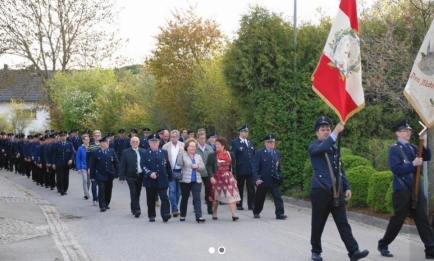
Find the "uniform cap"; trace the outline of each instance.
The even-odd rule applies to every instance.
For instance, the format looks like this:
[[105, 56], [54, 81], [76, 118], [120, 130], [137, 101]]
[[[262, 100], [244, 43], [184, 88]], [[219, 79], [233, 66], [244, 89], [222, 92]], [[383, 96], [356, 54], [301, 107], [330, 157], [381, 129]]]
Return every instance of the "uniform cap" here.
[[332, 125], [332, 121], [329, 117], [325, 116], [322, 116], [320, 117], [315, 121], [314, 128], [315, 131], [318, 131], [319, 127], [323, 125], [327, 125], [331, 126]]
[[143, 128], [143, 130], [141, 131], [146, 132], [150, 132], [150, 128]]
[[155, 134], [151, 134], [148, 138], [148, 140], [152, 141], [152, 140], [156, 141], [154, 140], [160, 140], [160, 138], [158, 134], [154, 133]]
[[405, 129], [411, 129], [409, 130], [413, 129], [409, 126], [408, 121], [408, 119], [403, 119], [399, 121], [394, 125], [392, 127], [392, 131], [394, 132], [399, 131]]
[[275, 135], [270, 133], [271, 134], [267, 134], [263, 139], [264, 141], [269, 142], [274, 142], [275, 140]]
[[138, 131], [136, 128], [131, 128], [130, 131], [130, 133], [136, 133], [137, 135]]
[[210, 133], [209, 137], [217, 137], [218, 135], [216, 131], [214, 131]]
[[33, 136], [32, 135], [28, 135], [27, 138], [28, 139], [33, 139]]
[[45, 130], [45, 133], [49, 133], [51, 131], [49, 130]]
[[99, 140], [100, 144], [102, 142], [107, 142], [108, 140], [107, 136], [105, 136], [100, 139]]
[[64, 130], [61, 130], [59, 133], [59, 136], [64, 136], [68, 133]]
[[237, 128], [238, 131], [241, 132], [239, 131], [244, 131], [248, 132], [249, 131], [248, 128], [247, 124], [245, 124], [242, 126]]
[[38, 139], [41, 141], [45, 141], [45, 138], [43, 136]]
[[50, 133], [50, 138], [55, 138], [55, 134], [53, 132], [51, 135]]
[[117, 132], [120, 133], [124, 133], [126, 131], [123, 129], [121, 129]]
[[2, 131], [0, 134], [2, 135], [6, 135], [6, 133]]
[[114, 136], [114, 132], [110, 132], [106, 135], [109, 137], [110, 137]]

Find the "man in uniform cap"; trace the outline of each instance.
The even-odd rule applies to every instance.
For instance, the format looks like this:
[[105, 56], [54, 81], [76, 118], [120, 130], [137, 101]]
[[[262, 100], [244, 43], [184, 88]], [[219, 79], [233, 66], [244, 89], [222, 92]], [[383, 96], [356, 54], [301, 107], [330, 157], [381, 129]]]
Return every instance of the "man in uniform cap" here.
[[30, 179], [31, 167], [31, 162], [30, 145], [33, 138], [33, 136], [32, 135], [28, 135], [26, 140], [24, 141], [23, 148], [24, 167], [24, 171], [28, 179], [29, 177]]
[[235, 156], [236, 162], [236, 173], [237, 185], [240, 195], [241, 199], [237, 206], [237, 210], [244, 210], [243, 205], [244, 185], [246, 185], [247, 193], [247, 206], [249, 210], [253, 210], [254, 206], [255, 198], [255, 187], [253, 177], [252, 167], [254, 156], [254, 145], [252, 141], [248, 139], [249, 130], [247, 124], [244, 125], [236, 129], [239, 131], [239, 137], [235, 139], [231, 142], [231, 150]]
[[131, 128], [130, 131], [130, 136], [127, 140], [127, 148], [130, 148], [131, 146], [131, 138], [133, 137], [137, 137], [138, 131], [136, 128]]
[[[351, 261], [355, 261], [365, 257], [370, 253], [366, 250], [360, 251], [358, 244], [353, 235], [346, 215], [345, 200], [351, 199], [351, 191], [343, 169], [338, 174], [338, 167], [341, 161], [337, 154], [337, 148], [333, 145], [335, 142], [339, 133], [343, 131], [344, 127], [340, 122], [331, 133], [332, 122], [330, 118], [325, 116], [321, 116], [314, 122], [314, 129], [318, 139], [311, 142], [308, 149], [312, 166], [314, 171], [311, 183], [311, 189], [310, 196], [312, 208], [311, 255], [312, 260], [317, 261], [323, 260], [321, 256], [322, 249], [321, 238], [326, 222], [331, 212], [341, 237], [344, 242]], [[333, 192], [336, 191], [336, 199]]]
[[161, 199], [161, 208], [160, 210], [163, 221], [166, 222], [171, 218], [170, 209], [170, 205], [167, 192], [169, 186], [169, 182], [172, 181], [172, 168], [169, 160], [167, 151], [162, 149], [158, 148], [160, 139], [158, 134], [153, 134], [149, 136], [149, 142], [150, 148], [146, 150], [141, 156], [140, 166], [143, 171], [141, 175], [143, 175], [143, 185], [146, 189], [146, 193], [149, 221], [154, 222], [156, 217], [155, 204], [155, 199], [158, 194]]
[[59, 131], [60, 141], [55, 144], [52, 149], [53, 151], [52, 158], [51, 163], [52, 161], [52, 166], [56, 173], [57, 186], [58, 190], [62, 196], [67, 195], [67, 191], [69, 187], [69, 170], [72, 164], [75, 157], [75, 152], [72, 143], [66, 141], [67, 135], [67, 131]]
[[143, 149], [148, 149], [149, 147], [148, 138], [150, 134], [150, 129], [148, 128], [143, 128], [143, 136], [144, 137], [140, 138], [140, 143], [139, 147]]
[[427, 134], [425, 130], [419, 138], [424, 140], [422, 151], [422, 157], [418, 158], [418, 146], [409, 143], [411, 136], [412, 130], [406, 118], [397, 122], [392, 128], [397, 138], [397, 142], [389, 148], [388, 155], [388, 164], [393, 174], [393, 188], [392, 203], [394, 209], [394, 213], [390, 220], [383, 238], [378, 241], [378, 249], [382, 256], [389, 257], [393, 256], [388, 249], [388, 245], [391, 244], [398, 234], [405, 220], [409, 213], [414, 218], [418, 233], [425, 246], [425, 255], [427, 259], [434, 259], [434, 237], [433, 230], [429, 223], [427, 212], [427, 199], [419, 183], [419, 190], [415, 208], [412, 207], [414, 195], [414, 176], [416, 171], [416, 167], [422, 165], [423, 161], [429, 161], [431, 158], [431, 152], [427, 145]]
[[113, 179], [118, 175], [119, 171], [119, 162], [115, 151], [109, 148], [108, 138], [105, 136], [99, 140], [100, 148], [93, 150], [90, 162], [90, 178], [92, 182], [98, 182], [98, 196], [100, 211], [104, 212], [111, 207], [109, 205], [111, 201], [113, 183]]
[[118, 138], [115, 139], [114, 144], [114, 149], [119, 160], [121, 160], [122, 151], [128, 147], [128, 141], [126, 137], [125, 136], [125, 130], [123, 129], [119, 129], [118, 134]]
[[259, 215], [263, 209], [264, 202], [268, 191], [272, 193], [274, 201], [276, 219], [282, 220], [288, 218], [284, 213], [284, 207], [282, 197], [281, 198], [280, 186], [282, 182], [281, 161], [280, 152], [275, 149], [275, 134], [269, 134], [264, 137], [264, 147], [256, 151], [253, 162], [253, 178], [257, 187], [255, 201], [255, 205], [253, 210], [254, 218], [260, 218]]
[[206, 143], [212, 147], [215, 152], [216, 149], [215, 144], [216, 138], [217, 140], [218, 135], [216, 131], [212, 131], [214, 132], [211, 132]]
[[113, 149], [114, 151], [114, 132], [108, 132], [107, 135], [107, 137], [109, 141], [109, 148]]
[[1, 134], [0, 141], [0, 170], [4, 168], [8, 168], [6, 166], [6, 162], [5, 151], [5, 147], [7, 139], [7, 136], [5, 132], [1, 131], [0, 136]]

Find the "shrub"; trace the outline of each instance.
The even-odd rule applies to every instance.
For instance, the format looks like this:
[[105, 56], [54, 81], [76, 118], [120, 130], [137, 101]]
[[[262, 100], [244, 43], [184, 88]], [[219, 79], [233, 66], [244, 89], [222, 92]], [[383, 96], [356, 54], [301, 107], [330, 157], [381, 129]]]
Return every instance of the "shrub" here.
[[350, 169], [346, 171], [346, 175], [349, 182], [352, 193], [352, 198], [348, 202], [348, 206], [359, 207], [365, 207], [367, 204], [367, 199], [368, 193], [367, 189], [369, 184], [369, 179], [372, 174], [376, 172], [376, 170], [370, 166], [365, 166], [361, 165], [363, 166], [358, 166]]
[[368, 193], [367, 202], [368, 206], [372, 207], [377, 211], [387, 213], [386, 200], [386, 195], [392, 179], [392, 175], [391, 171], [383, 171], [377, 172], [372, 174], [369, 180]]
[[393, 187], [393, 182], [390, 182], [389, 187], [388, 189], [385, 197], [386, 205], [387, 212], [391, 213], [395, 213], [394, 212], [392, 201]]
[[343, 162], [344, 168], [346, 171], [358, 166], [365, 166], [372, 167], [372, 165], [368, 159], [358, 156], [354, 155], [350, 155], [342, 154], [342, 158], [341, 156]]
[[308, 195], [309, 195], [311, 187], [311, 182], [313, 171], [313, 170], [310, 159], [309, 157], [305, 162], [304, 164], [303, 175], [303, 190], [307, 196]]

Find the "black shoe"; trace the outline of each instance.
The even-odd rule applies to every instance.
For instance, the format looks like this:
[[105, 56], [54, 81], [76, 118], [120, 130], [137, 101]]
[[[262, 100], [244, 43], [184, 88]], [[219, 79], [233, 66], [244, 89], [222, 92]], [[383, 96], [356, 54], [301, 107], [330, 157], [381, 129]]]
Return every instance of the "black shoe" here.
[[425, 254], [427, 260], [428, 259], [434, 259], [434, 255], [429, 254]]
[[201, 217], [202, 218], [198, 218], [196, 219], [197, 223], [204, 223], [206, 220], [205, 219]]
[[53, 186], [52, 188], [51, 186], [50, 190], [54, 190]]
[[50, 187], [47, 185], [44, 187], [48, 189]]
[[140, 210], [139, 212], [138, 210], [135, 214], [135, 217], [138, 218], [141, 214]]
[[249, 207], [248, 210], [254, 210], [254, 207]]
[[151, 222], [155, 222], [155, 217], [149, 217], [149, 221]]
[[311, 257], [313, 261], [321, 261], [324, 259], [322, 258], [320, 253], [317, 253], [313, 252], [312, 255], [312, 257]]
[[235, 221], [239, 220], [239, 217], [237, 215], [236, 217], [232, 217], [233, 221]]
[[350, 261], [356, 261], [360, 259], [365, 258], [367, 255], [368, 257], [369, 251], [367, 250], [359, 251], [361, 250], [356, 250], [350, 257]]
[[180, 221], [184, 222], [185, 221], [185, 217], [180, 217]]
[[382, 247], [382, 249], [379, 245], [378, 248], [377, 248], [381, 255], [385, 257], [393, 257], [393, 253], [392, 255], [388, 249], [388, 247]]
[[163, 218], [163, 222], [167, 222], [170, 218], [171, 220], [171, 214], [165, 214]]
[[241, 206], [237, 206], [237, 210], [243, 210], [245, 209]]
[[60, 191], [61, 196], [67, 195], [66, 194], [66, 193], [62, 191], [61, 193]]
[[260, 215], [258, 214], [254, 214], [254, 218], [260, 218]]
[[277, 216], [276, 215], [276, 219], [278, 219], [283, 220], [287, 218], [287, 216], [282, 214]]
[[85, 194], [84, 199], [88, 200], [90, 198], [88, 197], [90, 196], [86, 195]]
[[212, 217], [213, 220], [218, 220], [218, 217]]
[[105, 212], [106, 210], [106, 208], [101, 208], [100, 210], [101, 212]]
[[178, 217], [179, 216], [179, 212], [177, 211], [173, 211], [172, 213], [173, 217]]
[[108, 206], [106, 206], [106, 209], [110, 209], [110, 207]]

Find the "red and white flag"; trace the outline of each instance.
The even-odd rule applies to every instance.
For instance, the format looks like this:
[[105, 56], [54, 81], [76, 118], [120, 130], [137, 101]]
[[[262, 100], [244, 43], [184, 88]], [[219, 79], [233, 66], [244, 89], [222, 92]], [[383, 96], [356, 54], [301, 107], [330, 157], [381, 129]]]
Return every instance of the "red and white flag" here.
[[412, 69], [410, 73], [409, 79], [405, 88], [404, 94], [415, 110], [416, 110], [426, 126], [430, 127], [434, 126], [434, 21], [433, 21], [427, 33], [416, 58]]
[[347, 119], [363, 108], [365, 103], [362, 85], [361, 59], [360, 48], [359, 30], [357, 14], [356, 0], [341, 0], [338, 13], [333, 24], [322, 55], [315, 71], [312, 77], [313, 85], [313, 89], [327, 104], [333, 108], [340, 118], [341, 122], [345, 123]]

